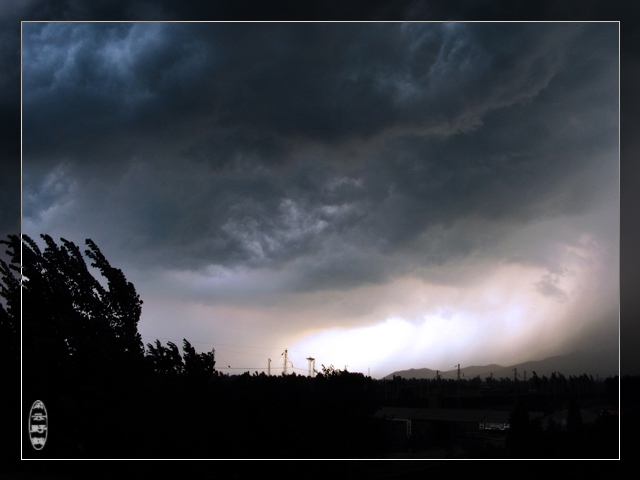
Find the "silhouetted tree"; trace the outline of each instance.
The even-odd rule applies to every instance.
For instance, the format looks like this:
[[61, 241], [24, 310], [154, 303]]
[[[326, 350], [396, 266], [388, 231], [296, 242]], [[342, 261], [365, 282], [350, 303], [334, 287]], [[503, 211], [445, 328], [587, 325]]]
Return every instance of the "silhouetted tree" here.
[[[9, 236], [9, 240], [0, 240], [0, 244], [8, 245], [10, 249], [5, 252], [10, 258], [11, 263], [7, 264], [4, 260], [0, 259], [0, 296], [5, 300], [0, 302], [0, 353], [2, 360], [2, 364], [9, 367], [8, 371], [19, 371], [20, 355], [19, 349], [20, 345], [20, 277], [19, 258], [20, 254], [19, 241], [16, 247], [14, 239], [18, 236]], [[7, 365], [8, 361], [12, 365]]]
[[168, 375], [175, 374], [181, 374], [184, 370], [184, 362], [176, 344], [170, 341], [168, 342], [166, 347], [161, 344], [160, 340], [155, 340], [155, 346], [147, 343], [147, 353], [145, 357], [146, 361], [156, 373]]
[[185, 374], [192, 377], [207, 378], [215, 373], [215, 362], [213, 352], [207, 352], [197, 353], [189, 341], [183, 338], [183, 355], [181, 355], [176, 344], [171, 341], [167, 342], [167, 347], [163, 346], [159, 340], [155, 340], [155, 345], [148, 343], [147, 348], [146, 358], [147, 363], [155, 372], [167, 375], [176, 374]]
[[532, 376], [529, 381], [531, 389], [537, 391], [535, 392], [539, 392], [541, 383], [540, 379], [535, 371], [532, 371]]
[[328, 367], [326, 367], [323, 363], [321, 366], [321, 372], [318, 372], [316, 378], [328, 378], [339, 375], [340, 374], [340, 370], [336, 369], [332, 364]]
[[[25, 375], [45, 381], [55, 381], [62, 373], [89, 378], [113, 373], [119, 375], [132, 371], [132, 365], [141, 365], [144, 350], [140, 335], [137, 330], [142, 303], [132, 283], [128, 282], [120, 269], [112, 267], [94, 242], [86, 239], [86, 256], [93, 261], [90, 266], [97, 268], [107, 284], [106, 288], [91, 273], [79, 248], [72, 242], [62, 239], [58, 246], [49, 235], [40, 235], [46, 245], [43, 251], [25, 234], [21, 239], [11, 235], [8, 242], [14, 254], [22, 249], [22, 265], [18, 256], [12, 254], [12, 265], [22, 268], [22, 280], [19, 284], [22, 292], [22, 307], [24, 359]], [[14, 282], [10, 289], [17, 289]]]
[[213, 352], [208, 352], [196, 353], [194, 347], [185, 339], [183, 339], [183, 346], [185, 370], [186, 374], [196, 377], [201, 377], [206, 378], [213, 375], [215, 364]]
[[[22, 331], [22, 388], [23, 408], [28, 409], [35, 399], [43, 400], [57, 420], [57, 441], [48, 446], [49, 451], [72, 457], [100, 454], [107, 455], [118, 445], [123, 452], [132, 445], [122, 436], [137, 414], [135, 405], [139, 398], [144, 354], [142, 341], [137, 329], [142, 303], [132, 283], [128, 282], [121, 270], [112, 266], [92, 240], [86, 240], [87, 249], [83, 252], [72, 242], [61, 238], [59, 245], [49, 235], [40, 235], [45, 244], [43, 249], [27, 235], [11, 235], [1, 243], [8, 246], [9, 261], [0, 263], [2, 306], [0, 320], [2, 332]], [[85, 440], [78, 440], [77, 431], [84, 432]], [[85, 451], [76, 450], [79, 443], [84, 445]], [[86, 450], [90, 442], [93, 450]]]
[[494, 380], [492, 376], [488, 376], [490, 377], [486, 377], [485, 380], [489, 388], [493, 388], [493, 384]]

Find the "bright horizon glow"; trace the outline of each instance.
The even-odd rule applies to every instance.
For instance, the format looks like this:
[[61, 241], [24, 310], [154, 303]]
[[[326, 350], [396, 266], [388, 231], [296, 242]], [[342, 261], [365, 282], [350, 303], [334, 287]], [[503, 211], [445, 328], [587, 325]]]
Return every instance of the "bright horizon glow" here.
[[[294, 345], [291, 349], [314, 352], [314, 358], [331, 358], [334, 366], [348, 365], [351, 371], [367, 372], [370, 368], [373, 376], [383, 376], [400, 369], [428, 367], [434, 369], [450, 370], [452, 362], [469, 364], [478, 362], [507, 364], [511, 362], [529, 360], [548, 351], [555, 335], [561, 336], [567, 329], [565, 314], [575, 301], [563, 302], [540, 296], [532, 287], [541, 274], [540, 270], [507, 265], [500, 269], [482, 285], [465, 291], [455, 288], [424, 285], [423, 292], [428, 298], [425, 303], [435, 303], [434, 313], [426, 313], [419, 317], [420, 305], [405, 306], [405, 311], [417, 311], [413, 321], [400, 316], [392, 317], [375, 325], [351, 329], [333, 329], [309, 336]], [[504, 343], [512, 344], [511, 351], [526, 351], [527, 359], [517, 354], [492, 353], [499, 345], [504, 352]], [[536, 332], [544, 332], [544, 341], [540, 343]], [[506, 288], [498, 290], [495, 283], [503, 283]], [[457, 297], [459, 304], [451, 303]], [[445, 317], [440, 312], [448, 312]]]
[[[597, 310], [591, 301], [602, 278], [604, 249], [584, 236], [577, 245], [562, 245], [563, 273], [553, 276], [546, 269], [507, 262], [470, 281], [466, 286], [437, 285], [416, 277], [404, 276], [385, 284], [359, 288], [352, 291], [333, 291], [291, 294], [278, 293], [276, 286], [287, 279], [273, 272], [271, 283], [263, 281], [270, 275], [266, 272], [209, 268], [205, 273], [175, 272], [158, 282], [151, 290], [164, 286], [166, 297], [145, 303], [140, 329], [146, 345], [153, 336], [175, 338], [178, 345], [183, 337], [204, 350], [215, 346], [219, 367], [223, 372], [229, 364], [233, 367], [228, 373], [242, 373], [244, 368], [267, 372], [268, 357], [272, 359], [272, 375], [281, 373], [281, 355], [286, 347], [298, 374], [305, 374], [309, 355], [315, 359], [318, 372], [322, 365], [368, 373], [377, 378], [405, 368], [428, 368], [446, 370], [459, 363], [464, 366], [495, 363], [504, 365], [551, 356], [575, 331], [575, 312]], [[161, 332], [147, 322], [148, 318], [168, 317], [174, 315], [190, 321], [174, 323], [163, 322], [167, 327]], [[182, 297], [185, 291], [191, 291], [194, 299], [178, 302], [170, 296]], [[351, 328], [331, 327], [342, 324], [355, 326]], [[241, 285], [246, 296], [237, 294]], [[465, 265], [458, 265], [459, 271], [465, 271]]]

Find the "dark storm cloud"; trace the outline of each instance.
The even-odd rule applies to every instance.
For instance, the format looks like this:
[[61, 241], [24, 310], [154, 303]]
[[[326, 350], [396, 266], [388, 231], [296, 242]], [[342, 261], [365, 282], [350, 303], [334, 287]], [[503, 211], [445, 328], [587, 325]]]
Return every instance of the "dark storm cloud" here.
[[[616, 159], [601, 157], [617, 145], [617, 24], [158, 24], [25, 24], [23, 44], [24, 104], [25, 218], [46, 227], [49, 219], [64, 219], [67, 228], [107, 237], [140, 261], [196, 269], [208, 263], [237, 266], [281, 268], [289, 262], [297, 267], [297, 288], [354, 286], [361, 282], [379, 282], [419, 265], [442, 264], [449, 259], [477, 252], [492, 234], [485, 226], [471, 237], [447, 234], [464, 218], [484, 219], [504, 225], [502, 232], [536, 219], [586, 213], [604, 192], [615, 191]], [[398, 253], [413, 257], [413, 261], [390, 260]]]
[[558, 29], [546, 24], [518, 25], [394, 24], [27, 24], [24, 28], [24, 133], [39, 139], [25, 144], [25, 155], [30, 158], [62, 152], [69, 157], [124, 156], [153, 148], [162, 132], [162, 146], [180, 140], [178, 153], [193, 152], [200, 145], [215, 147], [221, 142], [222, 151], [209, 160], [218, 162], [231, 143], [269, 152], [275, 150], [274, 141], [287, 145], [287, 139], [332, 142], [360, 137], [369, 138], [388, 129], [432, 129], [449, 133], [478, 126], [485, 111], [532, 99], [556, 72], [562, 49], [582, 27], [570, 25]]

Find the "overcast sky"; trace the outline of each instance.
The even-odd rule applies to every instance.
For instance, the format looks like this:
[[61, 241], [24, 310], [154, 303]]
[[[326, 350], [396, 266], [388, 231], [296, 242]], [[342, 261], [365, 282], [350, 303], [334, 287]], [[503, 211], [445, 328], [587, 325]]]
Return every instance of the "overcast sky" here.
[[68, 23], [24, 23], [22, 32], [23, 232], [35, 238], [42, 232], [80, 244], [91, 237], [113, 265], [123, 270], [145, 302], [139, 328], [145, 342], [188, 339], [198, 350], [216, 349], [217, 365], [232, 373], [266, 369], [270, 357], [273, 373], [279, 373], [285, 347], [298, 373], [307, 372], [307, 358], [379, 377], [407, 367], [452, 370], [454, 365], [509, 364], [587, 349], [617, 363], [619, 306], [619, 24], [612, 23]]

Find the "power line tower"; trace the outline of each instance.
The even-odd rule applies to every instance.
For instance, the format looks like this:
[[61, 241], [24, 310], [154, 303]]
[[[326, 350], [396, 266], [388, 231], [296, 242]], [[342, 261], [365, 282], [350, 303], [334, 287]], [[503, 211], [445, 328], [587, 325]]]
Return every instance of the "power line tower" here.
[[288, 351], [286, 348], [285, 350], [281, 355], [285, 356], [284, 357], [283, 366], [283, 375], [286, 375], [287, 373], [287, 367], [289, 363], [293, 369], [294, 367], [292, 362], [288, 360]]
[[309, 360], [308, 361], [308, 375], [309, 377], [313, 377], [315, 373], [315, 358], [309, 357], [305, 359]]

